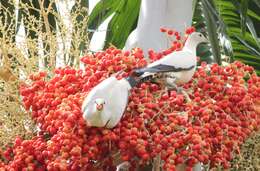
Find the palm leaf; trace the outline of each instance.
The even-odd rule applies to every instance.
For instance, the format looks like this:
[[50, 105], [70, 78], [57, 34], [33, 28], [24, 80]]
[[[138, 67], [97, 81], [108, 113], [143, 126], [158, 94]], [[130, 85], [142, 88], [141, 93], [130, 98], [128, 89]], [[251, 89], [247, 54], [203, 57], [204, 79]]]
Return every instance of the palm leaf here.
[[[220, 48], [218, 35], [217, 33], [220, 28], [219, 27], [220, 23], [218, 20], [218, 15], [214, 9], [214, 3], [202, 0], [197, 2], [197, 9], [194, 14], [193, 20], [198, 31], [202, 32], [206, 31], [207, 34], [211, 45], [211, 52], [205, 52], [205, 50], [210, 50], [210, 48], [203, 47], [198, 49], [198, 55], [202, 55], [202, 59], [208, 61], [212, 62], [212, 60], [210, 60], [210, 56], [212, 55], [215, 62], [216, 62], [221, 65], [221, 50]], [[204, 27], [205, 28], [207, 29], [205, 31]], [[206, 58], [205, 54], [206, 55], [208, 56]], [[215, 22], [218, 21], [217, 23]]]
[[254, 13], [249, 9], [247, 10], [249, 1], [245, 0], [242, 0], [241, 4], [237, 1], [232, 0], [233, 4], [238, 8], [238, 12], [240, 13], [241, 19], [241, 28], [243, 37], [245, 37], [246, 30], [246, 26], [250, 32], [252, 36], [255, 40], [255, 42], [259, 49], [260, 49], [260, 43], [258, 39], [256, 31], [254, 27], [254, 25], [250, 17], [249, 13]]
[[235, 36], [238, 40], [240, 43], [244, 45], [244, 47], [247, 47], [251, 53], [252, 54], [253, 52], [255, 56], [256, 55], [260, 57], [260, 52], [249, 44], [250, 43], [246, 42], [247, 41], [238, 36]]
[[109, 22], [106, 34], [105, 48], [112, 44], [119, 48], [123, 47], [127, 38], [131, 32], [133, 30], [134, 30], [137, 24], [137, 20], [138, 18], [141, 1], [139, 0], [101, 0], [94, 8], [90, 15], [89, 16], [88, 24], [89, 36], [89, 41], [92, 37], [94, 32], [99, 30], [96, 29], [110, 16], [113, 15], [113, 16], [110, 22]]
[[239, 60], [247, 64], [252, 66], [256, 69], [259, 69], [260, 62], [259, 61], [260, 56], [259, 39], [257, 36], [257, 33], [252, 20], [252, 17], [258, 20], [258, 16], [250, 9], [247, 3], [252, 3], [252, 1], [245, 1], [241, 0], [241, 1], [234, 0], [228, 1], [230, 0], [217, 0], [216, 3], [219, 11], [218, 11], [225, 25], [226, 25], [228, 34], [231, 40], [234, 53], [234, 59]]
[[204, 0], [202, 2], [202, 7], [203, 13], [205, 16], [206, 27], [208, 35], [212, 50], [213, 58], [214, 56], [215, 62], [217, 62], [220, 66], [221, 64], [221, 55], [219, 43], [219, 40], [217, 32], [218, 29], [216, 23], [216, 17], [213, 16], [213, 12], [210, 12], [212, 9], [213, 8], [211, 3], [208, 2], [210, 1]]
[[119, 11], [117, 11], [109, 23], [108, 27], [108, 31], [106, 37], [105, 47], [107, 47], [111, 44], [119, 48], [123, 48], [124, 45], [127, 39], [127, 38], [136, 25], [138, 17], [140, 6], [141, 1], [139, 0], [126, 0], [121, 2], [119, 7]]
[[248, 4], [248, 0], [242, 0], [241, 2], [240, 9], [241, 21], [241, 25], [242, 35], [245, 36], [246, 28], [246, 21], [248, 17], [247, 16]]
[[[206, 27], [206, 31], [209, 37], [211, 43], [212, 49], [212, 53], [214, 56], [214, 48], [218, 55], [224, 54], [229, 56], [231, 60], [233, 59], [242, 61], [249, 65], [253, 66], [257, 69], [259, 69], [260, 61], [259, 59], [260, 57], [259, 39], [256, 27], [255, 28], [256, 22], [260, 22], [260, 17], [256, 12], [260, 11], [258, 2], [245, 0], [214, 0], [207, 1], [201, 0], [197, 2], [201, 4], [203, 17], [202, 18], [201, 13], [195, 10], [194, 17], [193, 16], [194, 23], [198, 31], [202, 30]], [[210, 55], [210, 53], [205, 53], [207, 49], [206, 47], [197, 49], [199, 53], [204, 51], [204, 53]], [[221, 42], [216, 38], [221, 38]], [[221, 44], [219, 49], [217, 44]], [[206, 58], [201, 58], [204, 60]]]
[[258, 0], [253, 0], [258, 7], [259, 9], [260, 7], [260, 1]]
[[119, 5], [121, 1], [119, 0], [100, 0], [97, 4], [92, 11], [89, 16], [88, 22], [89, 36], [89, 40], [92, 38], [94, 30], [95, 32], [99, 26], [110, 16], [116, 11], [118, 7], [118, 3]]

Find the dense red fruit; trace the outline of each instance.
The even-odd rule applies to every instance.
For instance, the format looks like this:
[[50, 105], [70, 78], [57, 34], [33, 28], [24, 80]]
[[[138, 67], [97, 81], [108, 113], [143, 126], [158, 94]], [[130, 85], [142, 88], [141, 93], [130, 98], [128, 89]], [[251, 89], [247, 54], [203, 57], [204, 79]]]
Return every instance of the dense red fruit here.
[[[0, 168], [7, 170], [62, 170], [114, 170], [118, 159], [129, 161], [133, 169], [139, 165], [144, 165], [151, 162], [153, 158], [160, 154], [163, 161], [165, 170], [175, 170], [176, 165], [185, 163], [189, 171], [198, 161], [207, 165], [210, 161], [211, 168], [220, 165], [227, 169], [234, 153], [238, 152], [240, 146], [252, 131], [259, 129], [260, 121], [259, 107], [254, 105], [260, 103], [260, 78], [256, 76], [252, 68], [239, 62], [235, 62], [226, 67], [202, 63], [195, 74], [193, 80], [182, 87], [188, 92], [191, 102], [187, 101], [183, 95], [174, 91], [166, 92], [164, 85], [147, 82], [140, 85], [132, 90], [127, 108], [121, 121], [114, 129], [94, 128], [88, 127], [82, 117], [81, 106], [83, 99], [91, 89], [101, 81], [116, 72], [123, 70], [122, 78], [129, 75], [133, 69], [145, 66], [146, 61], [140, 48], [129, 52], [124, 52], [114, 48], [110, 48], [105, 51], [85, 56], [81, 60], [86, 66], [86, 70], [78, 70], [68, 67], [56, 69], [54, 77], [47, 81], [45, 72], [30, 76], [34, 83], [27, 85], [23, 85], [20, 92], [23, 97], [25, 108], [32, 111], [32, 116], [39, 126], [40, 130], [37, 136], [30, 140], [15, 139], [13, 146], [0, 151]], [[152, 61], [157, 60], [174, 51], [182, 48], [183, 42], [176, 40], [169, 49], [159, 53], [150, 50], [149, 55]], [[194, 29], [190, 28], [185, 32], [189, 35]], [[169, 29], [160, 30], [169, 34]], [[179, 37], [178, 33], [174, 31], [174, 36]]]

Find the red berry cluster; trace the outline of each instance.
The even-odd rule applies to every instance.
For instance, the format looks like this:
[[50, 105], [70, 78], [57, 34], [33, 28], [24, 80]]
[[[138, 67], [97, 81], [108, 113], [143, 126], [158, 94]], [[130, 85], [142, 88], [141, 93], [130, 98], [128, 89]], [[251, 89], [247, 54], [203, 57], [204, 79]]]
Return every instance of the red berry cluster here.
[[30, 140], [23, 140], [19, 137], [15, 138], [14, 144], [12, 148], [10, 147], [5, 150], [2, 154], [2, 161], [0, 161], [0, 169], [2, 170], [15, 171], [19, 170], [24, 171], [32, 171], [36, 170], [38, 171], [42, 171], [46, 170], [44, 154], [41, 152], [45, 149], [46, 149], [47, 145], [46, 141], [40, 136], [35, 136], [37, 137], [34, 137]]
[[166, 34], [171, 42], [172, 42], [170, 47], [168, 49], [164, 50], [161, 52], [156, 52], [152, 49], [148, 50], [149, 57], [151, 61], [152, 62], [153, 62], [160, 59], [165, 56], [173, 52], [174, 51], [178, 51], [182, 49], [183, 47], [183, 45], [187, 38], [187, 35], [189, 35], [194, 32], [195, 32], [195, 28], [194, 27], [190, 27], [186, 29], [186, 35], [184, 36], [184, 40], [181, 39], [181, 37], [180, 33], [172, 29], [164, 28], [162, 28], [160, 29], [162, 33], [166, 33]]
[[[167, 92], [164, 85], [147, 82], [132, 89], [127, 108], [121, 121], [115, 128], [109, 129], [88, 127], [82, 117], [81, 106], [83, 99], [91, 89], [101, 81], [112, 74], [124, 70], [123, 77], [129, 75], [133, 69], [145, 66], [146, 62], [141, 49], [135, 49], [130, 52], [124, 52], [115, 48], [110, 48], [105, 51], [87, 55], [80, 60], [86, 65], [85, 70], [78, 70], [68, 67], [56, 69], [54, 77], [47, 81], [45, 73], [41, 72], [30, 77], [33, 82], [29, 85], [22, 85], [20, 91], [26, 109], [31, 111], [32, 117], [36, 122], [40, 130], [37, 136], [30, 140], [16, 139], [13, 146], [4, 149], [0, 154], [0, 168], [7, 170], [48, 170], [52, 171], [65, 170], [114, 170], [119, 161], [130, 161], [132, 169], [151, 163], [156, 156], [160, 155], [163, 165], [163, 169], [173, 171], [178, 164], [186, 163], [188, 171], [197, 163], [210, 164], [210, 167], [222, 166], [224, 168], [230, 168], [229, 163], [232, 159], [234, 154], [239, 151], [240, 146], [252, 131], [259, 129], [260, 123], [260, 113], [256, 109], [255, 104], [260, 102], [260, 78], [256, 76], [252, 67], [247, 66], [239, 62], [235, 62], [226, 67], [202, 63], [195, 74], [193, 80], [183, 86], [184, 90], [188, 93], [190, 100], [173, 90]], [[191, 29], [185, 33], [189, 34], [195, 30]], [[155, 58], [150, 54], [151, 58], [155, 60], [160, 58]], [[161, 53], [161, 58], [166, 54]]]

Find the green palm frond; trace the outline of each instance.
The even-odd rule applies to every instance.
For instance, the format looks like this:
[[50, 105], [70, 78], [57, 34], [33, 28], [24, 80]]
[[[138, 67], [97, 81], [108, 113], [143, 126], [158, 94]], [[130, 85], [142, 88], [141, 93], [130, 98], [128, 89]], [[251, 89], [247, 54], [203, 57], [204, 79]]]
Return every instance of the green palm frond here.
[[90, 31], [89, 35], [89, 39], [91, 39], [93, 32], [95, 32], [98, 28], [108, 17], [112, 16], [112, 18], [109, 23], [108, 26], [106, 34], [105, 48], [112, 44], [119, 48], [123, 47], [131, 31], [135, 29], [137, 23], [141, 1], [139, 0], [101, 0], [94, 8], [89, 17], [88, 26], [88, 27]]
[[[257, 36], [256, 30], [253, 23], [252, 18], [252, 14], [256, 14], [250, 9], [246, 9], [248, 5], [245, 3], [253, 3], [253, 1], [244, 1], [230, 0], [232, 1], [224, 0], [216, 1], [218, 11], [224, 22], [227, 27], [227, 33], [229, 34], [233, 49], [234, 53], [234, 60], [240, 60], [249, 65], [253, 65], [256, 69], [260, 69], [260, 61], [259, 63], [260, 56], [260, 52], [259, 39]], [[254, 58], [251, 57], [254, 56]]]
[[[209, 38], [211, 47], [211, 52], [205, 53], [205, 48], [203, 51], [204, 57], [203, 59], [207, 59], [212, 54], [214, 61], [220, 64], [222, 60], [227, 60], [222, 58], [224, 57], [218, 58], [221, 56], [226, 56], [230, 59], [227, 61], [239, 60], [249, 65], [254, 66], [258, 71], [260, 64], [259, 60], [260, 56], [260, 52], [259, 39], [255, 23], [260, 21], [259, 16], [256, 12], [260, 13], [260, 9], [255, 1], [241, 0], [198, 0], [196, 6], [193, 19], [194, 21], [194, 25], [198, 31], [205, 30]], [[252, 6], [257, 9], [252, 9]], [[202, 51], [200, 48], [199, 53]]]

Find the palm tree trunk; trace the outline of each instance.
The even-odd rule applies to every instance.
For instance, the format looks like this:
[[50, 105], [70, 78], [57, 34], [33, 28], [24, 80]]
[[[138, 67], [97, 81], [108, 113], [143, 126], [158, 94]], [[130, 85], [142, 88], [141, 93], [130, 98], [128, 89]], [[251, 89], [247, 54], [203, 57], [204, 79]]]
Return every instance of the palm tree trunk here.
[[137, 27], [130, 35], [125, 45], [125, 50], [129, 50], [135, 47], [141, 47], [146, 53], [149, 48], [159, 51], [168, 48], [170, 42], [164, 34], [160, 33], [160, 28], [162, 27], [171, 28], [182, 32], [185, 28], [190, 26], [192, 22], [192, 0], [181, 0], [183, 1], [175, 0], [142, 0]]

